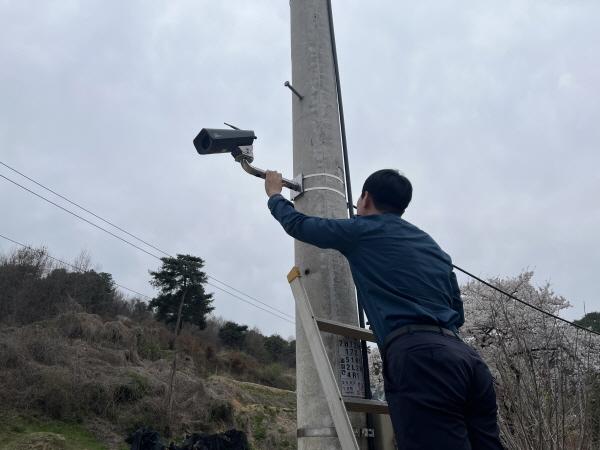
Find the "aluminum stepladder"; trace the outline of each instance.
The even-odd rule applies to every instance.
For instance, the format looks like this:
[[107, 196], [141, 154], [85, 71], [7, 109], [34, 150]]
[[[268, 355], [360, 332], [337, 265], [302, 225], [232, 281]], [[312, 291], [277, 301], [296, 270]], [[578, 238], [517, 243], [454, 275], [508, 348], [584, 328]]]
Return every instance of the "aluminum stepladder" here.
[[329, 408], [340, 443], [343, 450], [360, 450], [347, 411], [381, 414], [389, 414], [387, 403], [379, 401], [347, 397], [341, 395], [331, 363], [327, 355], [320, 332], [322, 331], [357, 339], [375, 342], [374, 334], [366, 329], [329, 320], [315, 317], [306, 292], [302, 283], [300, 270], [294, 266], [287, 276], [296, 303], [298, 317], [304, 330], [315, 365]]

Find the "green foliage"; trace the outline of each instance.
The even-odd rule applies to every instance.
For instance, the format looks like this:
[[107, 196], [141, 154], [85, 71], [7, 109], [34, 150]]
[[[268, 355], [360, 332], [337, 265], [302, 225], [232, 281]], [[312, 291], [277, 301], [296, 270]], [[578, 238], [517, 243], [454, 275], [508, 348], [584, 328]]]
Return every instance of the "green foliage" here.
[[220, 401], [221, 402], [216, 402], [210, 405], [209, 412], [209, 420], [212, 422], [219, 422], [223, 423], [228, 424], [232, 423], [233, 419], [233, 409], [232, 405], [228, 402]]
[[143, 359], [147, 359], [153, 361], [160, 359], [162, 355], [161, 347], [159, 338], [156, 335], [147, 333], [140, 333], [136, 336], [137, 342], [137, 351], [139, 356]]
[[280, 335], [275, 334], [265, 338], [264, 343], [265, 348], [268, 352], [272, 360], [276, 360], [282, 356], [286, 352], [288, 348], [288, 342], [279, 336]]
[[248, 332], [248, 327], [244, 325], [240, 325], [234, 322], [228, 321], [223, 325], [219, 331], [218, 335], [221, 341], [225, 346], [230, 348], [239, 349], [243, 348], [245, 341], [246, 336]]
[[295, 367], [295, 340], [288, 342], [276, 334], [265, 338], [264, 346], [269, 355], [269, 361], [275, 362], [279, 362], [284, 365], [290, 367]]
[[284, 367], [278, 363], [272, 363], [265, 366], [262, 366], [258, 374], [258, 381], [262, 384], [288, 390], [294, 390], [295, 386], [294, 379], [285, 373]]
[[28, 248], [19, 250], [7, 256], [0, 256], [0, 320], [14, 324], [25, 324], [53, 317], [63, 312], [81, 309], [94, 314], [113, 317], [119, 314], [129, 314], [130, 306], [117, 291], [111, 275], [107, 273], [99, 273], [92, 270], [72, 271], [52, 265], [45, 249], [32, 249]]
[[143, 377], [135, 373], [130, 373], [129, 376], [130, 379], [125, 383], [117, 385], [113, 390], [113, 399], [115, 403], [128, 403], [138, 401], [150, 392], [150, 386], [147, 380]]
[[42, 442], [46, 443], [42, 437], [41, 433], [48, 434], [52, 433], [64, 438], [63, 447], [66, 450], [105, 450], [108, 448], [99, 442], [93, 435], [78, 424], [60, 422], [44, 419], [39, 419], [31, 417], [9, 416], [2, 416], [0, 419], [0, 450], [16, 450], [50, 448], [50, 446], [42, 446]]
[[80, 389], [84, 403], [91, 413], [105, 417], [112, 416], [114, 403], [112, 394], [104, 384], [91, 381], [93, 382], [87, 382], [81, 385]]
[[261, 413], [257, 413], [253, 418], [253, 438], [258, 441], [262, 441], [266, 438], [267, 434], [266, 424], [265, 421], [266, 417]]
[[574, 323], [585, 328], [587, 328], [600, 333], [600, 312], [592, 312], [584, 315], [583, 319], [575, 320]]
[[178, 254], [176, 258], [169, 257], [161, 258], [162, 266], [158, 271], [149, 273], [152, 277], [151, 284], [160, 290], [159, 295], [150, 302], [149, 307], [155, 314], [157, 319], [175, 327], [180, 303], [183, 298], [183, 304], [180, 329], [185, 321], [202, 329], [206, 326], [206, 317], [214, 308], [210, 306], [212, 302], [212, 294], [206, 294], [203, 284], [207, 282], [207, 275], [201, 270], [205, 264], [201, 258], [190, 255], [182, 255]]

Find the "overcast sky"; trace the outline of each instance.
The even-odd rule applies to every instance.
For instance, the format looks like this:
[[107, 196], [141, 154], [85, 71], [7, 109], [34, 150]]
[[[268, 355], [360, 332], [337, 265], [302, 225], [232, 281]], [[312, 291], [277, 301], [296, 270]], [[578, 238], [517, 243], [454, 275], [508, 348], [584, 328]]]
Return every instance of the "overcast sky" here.
[[[258, 167], [279, 169], [291, 178], [291, 94], [282, 84], [291, 74], [288, 1], [232, 1], [50, 1], [0, 0], [0, 160], [169, 252], [188, 253], [204, 257], [208, 274], [292, 315], [293, 301], [285, 276], [293, 263], [293, 244], [268, 213], [262, 182], [242, 172], [228, 155], [198, 157], [191, 141], [202, 127], [220, 127], [224, 120], [256, 131], [255, 162]], [[422, 1], [418, 2], [335, 0], [334, 10], [353, 184], [357, 192], [370, 172], [386, 166], [402, 170], [414, 183], [414, 196], [405, 218], [429, 232], [459, 265], [482, 276], [515, 276], [524, 269], [535, 269], [537, 284], [548, 282], [574, 305], [562, 315], [572, 320], [600, 307], [597, 279], [600, 266], [600, 151], [600, 2], [589, 0]], [[160, 263], [0, 178], [0, 234], [31, 245], [46, 245], [52, 255], [71, 261], [85, 248], [102, 270], [112, 273], [117, 282], [152, 296], [148, 273]], [[217, 315], [287, 337], [293, 335], [295, 327], [213, 288]], [[43, 194], [41, 190], [0, 165], [0, 173]], [[0, 252], [15, 247], [0, 239]]]

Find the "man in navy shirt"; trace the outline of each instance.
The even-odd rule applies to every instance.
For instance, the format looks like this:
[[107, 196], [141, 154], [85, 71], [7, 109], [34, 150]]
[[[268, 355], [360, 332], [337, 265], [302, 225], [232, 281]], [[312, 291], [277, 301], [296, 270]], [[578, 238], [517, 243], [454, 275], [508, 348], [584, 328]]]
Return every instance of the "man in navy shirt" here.
[[338, 250], [347, 258], [356, 287], [360, 305], [364, 308], [380, 348], [384, 365], [384, 385], [398, 447], [402, 449], [501, 449], [497, 420], [496, 400], [492, 377], [486, 365], [472, 348], [462, 342], [457, 333], [464, 320], [462, 300], [450, 258], [427, 233], [401, 218], [412, 197], [412, 186], [408, 179], [394, 170], [385, 169], [376, 172], [367, 178], [357, 205], [357, 217], [350, 219], [327, 219], [307, 216], [296, 211], [292, 204], [281, 195], [282, 179], [280, 172], [267, 171], [265, 186], [270, 211], [291, 237], [318, 247]]

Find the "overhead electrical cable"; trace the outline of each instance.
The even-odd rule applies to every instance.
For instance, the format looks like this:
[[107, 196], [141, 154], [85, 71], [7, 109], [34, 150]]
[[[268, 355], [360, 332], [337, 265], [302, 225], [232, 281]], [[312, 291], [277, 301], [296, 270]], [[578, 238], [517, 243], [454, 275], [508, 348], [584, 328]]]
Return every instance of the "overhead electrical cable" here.
[[[45, 256], [61, 264], [72, 268], [78, 272], [84, 272], [83, 269], [78, 267], [73, 264], [66, 262], [58, 258], [52, 256], [46, 253]], [[1, 234], [0, 233], [0, 237], [10, 242], [20, 246], [27, 249], [34, 251], [39, 251], [39, 250], [15, 240]], [[150, 299], [152, 298], [147, 295], [117, 283], [113, 283], [118, 287], [145, 298]]]
[[253, 300], [289, 318], [294, 319], [294, 316], [287, 313], [268, 304], [258, 299], [257, 298], [237, 289], [234, 287], [224, 282], [219, 280], [213, 276], [207, 273], [207, 277], [217, 282], [222, 284], [228, 288]]
[[295, 325], [295, 322], [272, 311], [273, 308], [269, 306], [272, 309], [267, 309], [260, 306], [256, 305], [245, 299], [216, 285], [208, 281], [205, 283], [228, 294], [239, 300], [257, 308], [274, 316], [280, 319]]
[[460, 267], [453, 264], [452, 266], [456, 269], [483, 284], [522, 304], [527, 306], [539, 312], [577, 328], [591, 333], [593, 334], [600, 335], [600, 333], [595, 331], [591, 329], [586, 328], [566, 319], [562, 318], [559, 316], [544, 310], [532, 304], [520, 299], [515, 296], [496, 286], [465, 270]]
[[[169, 257], [174, 257], [172, 254], [150, 243], [136, 235], [115, 224], [115, 223], [95, 213], [87, 208], [50, 188], [0, 160], [1, 165], [25, 178], [40, 187], [64, 200], [98, 219], [122, 232], [153, 249]], [[141, 248], [135, 244], [115, 235], [109, 231], [68, 210], [38, 194], [26, 188], [1, 174], [2, 177], [35, 195], [47, 201], [80, 219], [102, 230], [153, 257], [160, 259], [160, 257]], [[285, 316], [293, 319], [293, 316], [266, 303], [238, 289], [206, 272], [207, 277], [225, 286], [230, 289], [255, 301]], [[222, 289], [216, 285], [216, 289]], [[223, 291], [231, 294], [228, 291]]]
[[69, 203], [77, 207], [105, 223], [132, 237], [155, 250], [168, 256], [173, 256], [144, 240], [102, 217], [96, 214], [88, 209], [50, 188], [44, 185], [5, 163], [0, 161], [1, 165], [16, 173], [42, 188], [48, 191]]
[[143, 252], [150, 256], [160, 260], [160, 257], [148, 251], [104, 228], [79, 215], [69, 210], [47, 198], [37, 193], [13, 180], [1, 174], [0, 173], [0, 177], [19, 187], [24, 190], [41, 199], [80, 219], [93, 226], [97, 228]]
[[[338, 109], [338, 115], [340, 122], [340, 129], [345, 180], [346, 198], [349, 218], [354, 218], [353, 201], [350, 172], [343, 103], [336, 44], [331, 0], [327, 0], [327, 5], [329, 28], [335, 79]], [[361, 340], [361, 348], [364, 383], [364, 394], [366, 399], [372, 399], [372, 393], [370, 383], [369, 358], [366, 340]], [[361, 328], [365, 328], [365, 313], [361, 305], [357, 302], [359, 325]], [[374, 424], [372, 414], [366, 414], [367, 428], [373, 428]], [[368, 437], [368, 446], [369, 450], [374, 450], [375, 444], [373, 437]]]
[[[452, 267], [468, 276], [514, 300], [541, 313], [580, 329], [596, 335], [600, 335], [600, 333], [574, 323], [557, 315], [553, 314], [523, 300], [486, 281], [466, 270], [458, 266], [453, 264]], [[49, 203], [99, 229], [160, 261], [160, 257], [115, 234], [54, 202], [11, 179], [1, 174], [0, 177], [41, 199]], [[292, 316], [252, 297], [207, 274], [208, 277], [264, 305], [274, 311], [268, 310], [252, 303], [213, 283], [207, 282], [207, 284], [255, 307], [271, 314], [283, 320], [293, 323], [292, 321], [280, 316], [280, 314], [290, 317]], [[142, 242], [144, 242], [130, 233], [129, 234]], [[9, 167], [5, 164], [0, 162], [4, 166]], [[41, 186], [43, 185], [31, 180]], [[54, 191], [44, 187], [51, 192]], [[18, 245], [23, 245], [15, 241]], [[25, 176], [27, 179], [31, 179]], [[8, 238], [1, 236], [9, 240]], [[156, 249], [154, 246], [150, 246]], [[162, 250], [159, 250], [162, 254]]]
[[[294, 322], [275, 314], [271, 311], [265, 309], [246, 301], [246, 300], [220, 288], [209, 282], [205, 283], [222, 290], [227, 293], [250, 305], [258, 308], [270, 314], [272, 314], [276, 317], [294, 324]], [[79, 272], [83, 272], [83, 270], [72, 264], [52, 256], [47, 253], [45, 256], [66, 266], [68, 266]], [[0, 233], [0, 238], [4, 239], [15, 244], [33, 251], [39, 251], [39, 250], [15, 240], [1, 234]], [[121, 288], [148, 299], [152, 299], [152, 297], [141, 293], [125, 286], [117, 283], [114, 284]]]
[[[1, 174], [0, 177], [6, 180], [41, 199], [76, 217], [108, 234], [158, 260], [162, 261], [160, 257], [123, 238], [79, 215], [22, 185], [15, 181]], [[280, 316], [280, 314], [292, 317], [289, 314], [281, 312], [277, 313], [256, 305], [229, 291], [213, 283], [207, 282], [207, 284], [217, 289], [230, 295], [235, 298], [291, 323], [296, 323], [286, 318]], [[256, 301], [275, 311], [280, 311], [263, 302], [256, 300]], [[226, 284], [221, 282], [223, 284], [227, 286]]]

